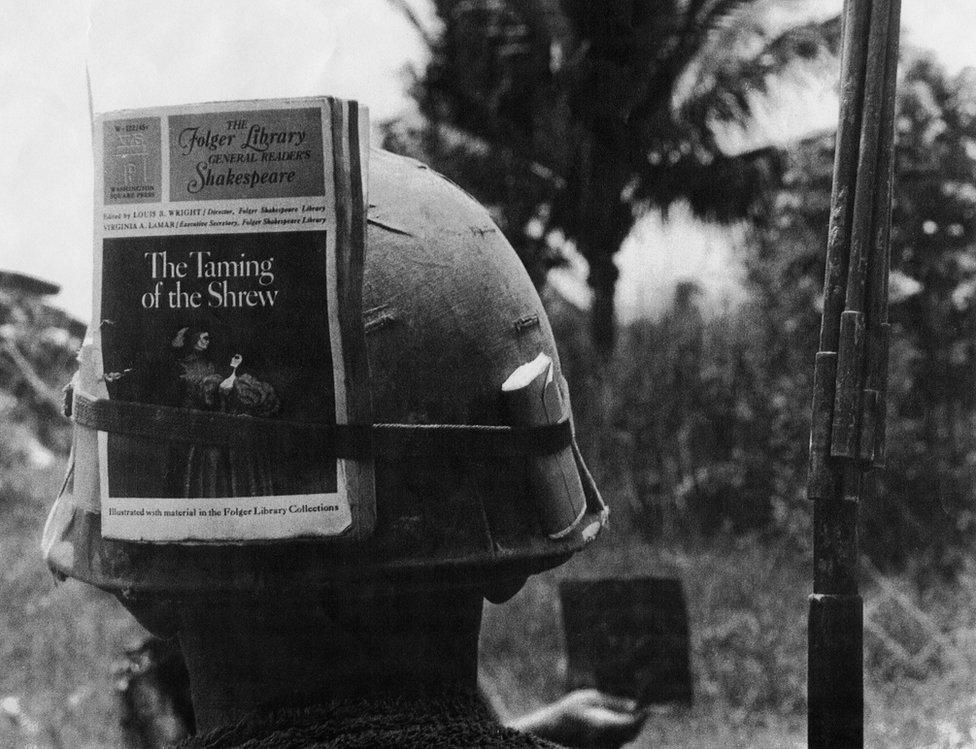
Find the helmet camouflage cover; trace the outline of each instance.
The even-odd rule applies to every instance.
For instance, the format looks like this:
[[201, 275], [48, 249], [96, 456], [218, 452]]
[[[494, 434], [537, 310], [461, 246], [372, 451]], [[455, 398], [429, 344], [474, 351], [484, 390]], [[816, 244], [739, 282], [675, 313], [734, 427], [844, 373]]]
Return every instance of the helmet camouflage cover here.
[[[217, 545], [153, 544], [107, 539], [101, 535], [98, 481], [78, 482], [78, 473], [98, 461], [91, 428], [75, 423], [74, 449], [64, 486], [50, 514], [43, 538], [44, 555], [53, 571], [122, 594], [156, 593], [253, 592], [335, 586], [344, 582], [414, 579], [435, 585], [461, 584], [488, 575], [533, 573], [558, 565], [592, 539], [604, 524], [607, 511], [581, 459], [575, 441], [564, 447], [581, 479], [574, 491], [583, 491], [584, 515], [571, 531], [555, 539], [544, 531], [526, 457], [446, 449], [419, 455], [388, 440], [375, 453], [376, 527], [366, 538]], [[542, 353], [551, 357], [563, 399], [569, 403], [551, 329], [538, 296], [521, 262], [484, 209], [464, 192], [419, 162], [373, 149], [370, 156], [368, 220], [363, 289], [364, 322], [374, 422], [384, 424], [505, 425], [500, 396], [502, 384], [514, 370]]]

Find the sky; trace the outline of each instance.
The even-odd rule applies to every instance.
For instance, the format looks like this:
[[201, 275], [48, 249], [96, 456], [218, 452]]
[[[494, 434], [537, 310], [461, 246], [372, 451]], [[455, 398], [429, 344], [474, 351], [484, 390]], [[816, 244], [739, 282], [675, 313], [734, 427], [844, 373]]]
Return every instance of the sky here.
[[[87, 322], [91, 303], [93, 200], [93, 168], [86, 68], [90, 71], [94, 111], [191, 102], [330, 94], [365, 102], [374, 121], [391, 118], [411, 107], [405, 89], [404, 63], [426, 59], [420, 36], [388, 0], [107, 0], [0, 0], [0, 131], [6, 144], [0, 148], [0, 268], [28, 273], [60, 284], [63, 291], [54, 301]], [[422, 0], [413, 3], [424, 19], [434, 22]]]
[[[403, 72], [404, 64], [422, 65], [426, 55], [420, 37], [389, 0], [148, 0], [0, 0], [0, 210], [0, 267], [32, 274], [61, 284], [62, 292], [54, 301], [84, 320], [90, 308], [93, 209], [91, 140], [86, 68], [89, 72], [95, 111], [186, 102], [327, 94], [357, 99], [368, 105], [374, 122], [410, 111]], [[951, 72], [976, 62], [976, 46], [970, 41], [976, 25], [976, 0], [904, 0], [903, 20], [913, 44], [934, 49]], [[718, 240], [706, 231], [699, 248], [694, 237], [678, 233], [690, 262], [668, 260], [668, 275], [695, 273], [695, 263], [716, 271], [712, 248]], [[783, 131], [815, 122], [795, 100], [776, 105], [786, 120]], [[816, 15], [838, 10], [841, 0], [795, 0], [796, 9]], [[815, 105], [823, 123], [835, 120], [835, 103], [828, 97]], [[434, 22], [427, 0], [407, 0], [426, 23]], [[630, 265], [647, 265], [648, 259], [632, 250]], [[631, 286], [640, 285], [643, 274], [631, 275]]]

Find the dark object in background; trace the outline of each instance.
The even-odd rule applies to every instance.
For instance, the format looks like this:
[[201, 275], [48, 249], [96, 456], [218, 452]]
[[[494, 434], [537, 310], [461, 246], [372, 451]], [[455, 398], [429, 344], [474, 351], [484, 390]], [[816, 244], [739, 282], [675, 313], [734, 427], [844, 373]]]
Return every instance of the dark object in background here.
[[560, 594], [568, 660], [568, 690], [590, 687], [618, 696], [630, 697], [643, 705], [672, 702], [691, 703], [693, 696], [690, 667], [690, 639], [687, 609], [680, 580], [664, 578], [598, 579], [560, 582]]
[[148, 636], [143, 640], [127, 647], [125, 651], [125, 660], [118, 664], [115, 669], [122, 713], [122, 724], [125, 731], [126, 746], [130, 749], [159, 749], [172, 746], [195, 732], [194, 717], [190, 694], [188, 673], [178, 643]]
[[41, 297], [57, 294], [61, 289], [57, 284], [22, 273], [6, 270], [0, 270], [0, 289], [25, 295]]

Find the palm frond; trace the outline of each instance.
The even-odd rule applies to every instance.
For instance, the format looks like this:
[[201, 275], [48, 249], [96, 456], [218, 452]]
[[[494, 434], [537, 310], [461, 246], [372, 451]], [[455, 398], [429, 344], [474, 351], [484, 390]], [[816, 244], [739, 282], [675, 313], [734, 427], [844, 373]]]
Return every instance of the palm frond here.
[[695, 28], [707, 30], [712, 30], [722, 28], [735, 21], [737, 17], [743, 10], [756, 5], [756, 0], [706, 0], [694, 21]]
[[653, 119], [661, 108], [670, 106], [671, 95], [678, 80], [706, 44], [712, 32], [748, 7], [758, 4], [761, 0], [691, 0], [684, 12], [679, 31], [666, 47], [668, 51], [666, 56], [658, 58], [650, 69], [640, 102], [633, 109], [630, 116], [630, 123], [639, 123], [643, 120]]
[[705, 130], [711, 121], [747, 122], [752, 114], [752, 96], [768, 92], [771, 81], [782, 81], [791, 74], [829, 73], [831, 62], [839, 52], [840, 36], [840, 20], [834, 18], [792, 28], [766, 42], [756, 53], [742, 57], [730, 45], [714, 44], [700, 51], [699, 63], [695, 72], [695, 84], [677, 103], [677, 118], [695, 128]]
[[686, 147], [662, 155], [661, 160], [649, 159], [638, 175], [633, 197], [635, 203], [655, 206], [665, 210], [676, 201], [687, 201], [695, 214], [708, 220], [727, 222], [748, 218], [758, 219], [756, 208], [761, 197], [768, 194], [781, 180], [784, 165], [782, 153], [775, 148], [767, 147], [729, 157], [705, 148]]

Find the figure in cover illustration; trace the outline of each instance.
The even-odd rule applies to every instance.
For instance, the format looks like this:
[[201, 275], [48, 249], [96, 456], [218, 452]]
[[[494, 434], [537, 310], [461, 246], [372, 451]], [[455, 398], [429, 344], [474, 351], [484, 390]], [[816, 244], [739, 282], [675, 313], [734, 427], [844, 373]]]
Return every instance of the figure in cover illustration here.
[[[188, 235], [173, 237], [137, 237], [106, 241], [103, 271], [101, 336], [106, 381], [110, 397], [170, 408], [221, 413], [240, 418], [321, 421], [336, 410], [325, 287], [324, 238], [315, 232], [266, 234]], [[307, 454], [292, 457], [268, 446], [235, 447], [175, 441], [153, 445], [117, 440], [108, 465], [113, 496], [157, 496], [162, 486], [170, 497], [245, 497], [328, 493], [336, 490], [336, 460]], [[143, 463], [139, 471], [130, 470], [134, 460]], [[156, 483], [144, 477], [157, 471]]]
[[[175, 404], [183, 408], [218, 411], [239, 415], [270, 417], [279, 411], [280, 404], [272, 386], [247, 373], [237, 374], [244, 357], [236, 352], [226, 365], [217, 365], [210, 354], [211, 333], [203, 327], [186, 326], [178, 330], [171, 343], [177, 351], [176, 371], [178, 378]], [[295, 487], [282, 485], [287, 477], [275, 479], [271, 454], [267, 450], [247, 449], [230, 449], [205, 445], [192, 444], [170, 446], [166, 480], [174, 496], [255, 496], [290, 493]]]
[[279, 411], [280, 403], [273, 387], [248, 373], [238, 374], [238, 368], [243, 364], [243, 356], [236, 352], [225, 367], [217, 367], [209, 353], [211, 334], [207, 329], [187, 326], [178, 331], [172, 342], [173, 347], [178, 349], [178, 403], [173, 404], [183, 407], [262, 417], [272, 417]]

